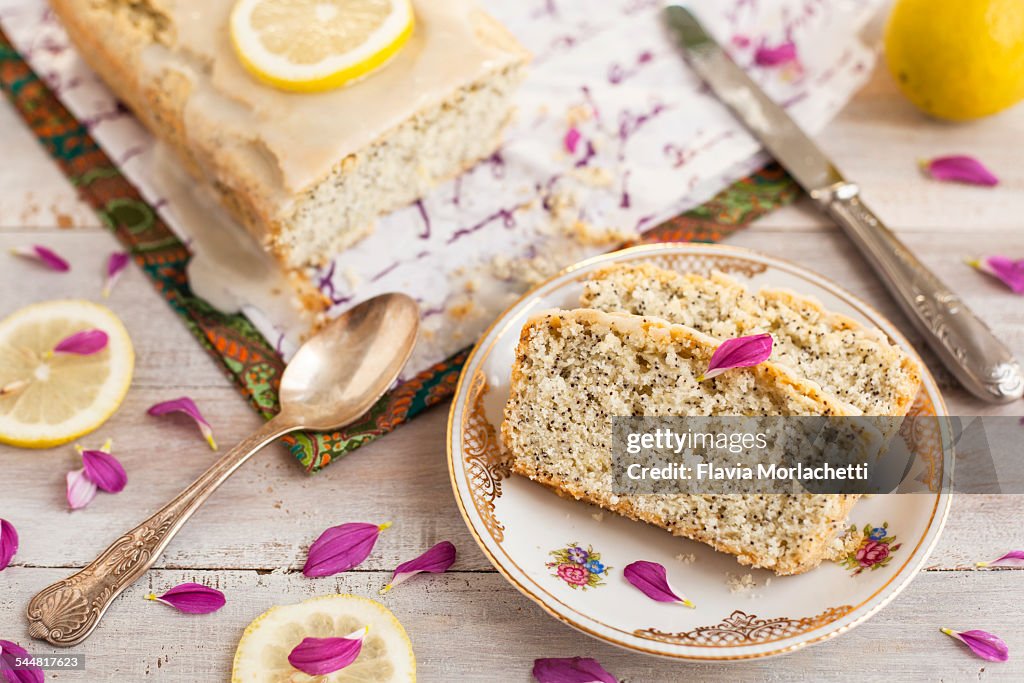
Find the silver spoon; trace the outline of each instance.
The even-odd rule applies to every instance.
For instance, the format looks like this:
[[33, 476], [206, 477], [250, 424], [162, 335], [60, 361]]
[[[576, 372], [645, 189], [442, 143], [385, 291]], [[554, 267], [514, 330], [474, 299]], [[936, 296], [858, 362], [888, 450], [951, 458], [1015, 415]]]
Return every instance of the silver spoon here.
[[28, 604], [29, 635], [57, 646], [72, 646], [88, 638], [113, 600], [151, 567], [180, 528], [221, 483], [260, 449], [283, 435], [298, 430], [328, 431], [347, 425], [365, 413], [389, 389], [408, 360], [416, 339], [419, 322], [418, 306], [410, 297], [400, 294], [385, 294], [360, 304], [327, 325], [299, 349], [282, 376], [279, 393], [281, 409], [277, 415], [219, 459], [189, 487], [138, 527], [122, 536], [90, 564], [77, 573], [42, 590]]

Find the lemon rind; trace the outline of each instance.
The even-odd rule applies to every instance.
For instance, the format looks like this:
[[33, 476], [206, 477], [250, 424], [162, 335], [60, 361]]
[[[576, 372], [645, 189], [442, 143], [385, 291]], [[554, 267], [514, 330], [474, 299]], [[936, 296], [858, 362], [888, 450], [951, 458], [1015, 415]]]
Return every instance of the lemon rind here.
[[[248, 72], [262, 82], [279, 89], [299, 93], [313, 93], [327, 91], [357, 82], [383, 67], [395, 57], [407, 43], [413, 34], [415, 25], [415, 15], [409, 0], [399, 0], [407, 9], [407, 19], [402, 29], [395, 38], [376, 51], [339, 69], [332, 69], [321, 75], [316, 71], [325, 69], [324, 62], [305, 68], [311, 75], [300, 78], [291, 78], [278, 74], [272, 65], [250, 56], [251, 52], [263, 54], [263, 50], [248, 51], [240, 39], [237, 23], [241, 21], [240, 10], [245, 4], [239, 1], [232, 13], [230, 24], [230, 39], [236, 55]], [[288, 70], [300, 71], [304, 68], [289, 63]]]

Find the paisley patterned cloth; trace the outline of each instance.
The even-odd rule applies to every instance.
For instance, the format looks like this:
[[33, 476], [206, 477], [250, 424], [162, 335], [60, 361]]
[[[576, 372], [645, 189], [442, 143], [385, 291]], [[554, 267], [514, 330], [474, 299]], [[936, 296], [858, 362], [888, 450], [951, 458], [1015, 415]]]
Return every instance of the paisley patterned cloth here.
[[[273, 347], [244, 316], [222, 314], [192, 293], [185, 274], [190, 252], [92, 138], [84, 124], [76, 120], [26, 63], [0, 29], [0, 87], [69, 180], [122, 243], [199, 342], [220, 364], [255, 409], [268, 420], [278, 409], [277, 386], [285, 364]], [[282, 439], [290, 452], [308, 471], [315, 472], [340, 457], [385, 434], [453, 394], [462, 366], [468, 355], [468, 348], [424, 371], [389, 392], [366, 415], [345, 429], [327, 433], [297, 433]], [[792, 202], [799, 192], [797, 186], [777, 165], [771, 165], [726, 189], [707, 203], [644, 233], [643, 242], [676, 241], [718, 241], [779, 206]]]

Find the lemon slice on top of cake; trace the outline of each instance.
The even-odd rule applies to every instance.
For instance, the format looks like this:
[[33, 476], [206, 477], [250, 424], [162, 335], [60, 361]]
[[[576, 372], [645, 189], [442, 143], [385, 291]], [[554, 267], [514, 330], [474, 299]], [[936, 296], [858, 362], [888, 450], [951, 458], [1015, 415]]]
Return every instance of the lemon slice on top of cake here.
[[414, 29], [414, 14], [409, 0], [237, 0], [231, 15], [230, 26], [232, 41], [243, 64], [258, 78], [278, 88], [297, 91], [319, 91], [338, 87], [366, 76], [388, 62], [405, 44]]

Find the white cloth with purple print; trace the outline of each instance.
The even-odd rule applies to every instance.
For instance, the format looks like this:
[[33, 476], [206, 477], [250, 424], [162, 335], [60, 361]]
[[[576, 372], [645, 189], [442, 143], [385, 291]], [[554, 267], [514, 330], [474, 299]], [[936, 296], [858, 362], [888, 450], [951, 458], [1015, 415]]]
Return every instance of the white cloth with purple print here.
[[[422, 306], [425, 331], [404, 376], [411, 376], [469, 344], [529, 284], [553, 269], [610, 249], [616, 241], [605, 232], [632, 233], [698, 205], [764, 162], [757, 144], [688, 70], [662, 25], [660, 0], [482, 0], [482, 4], [508, 27], [536, 57], [518, 100], [518, 113], [500, 153], [416, 203], [381, 220], [372, 236], [330, 260], [317, 279], [337, 311], [376, 294], [397, 290], [416, 295]], [[809, 132], [819, 132], [865, 81], [874, 64], [874, 50], [863, 44], [858, 34], [882, 5], [882, 0], [693, 0], [691, 5], [734, 56]], [[66, 36], [43, 0], [0, 0], [0, 24], [19, 50], [99, 142], [198, 257], [203, 256], [204, 242], [194, 238], [194, 221], [209, 213], [178, 205], [185, 200], [155, 168], [161, 153], [150, 135], [119, 104], [69, 46]], [[238, 305], [287, 356], [305, 330], [267, 292], [265, 301], [249, 289]], [[797, 46], [798, 63], [757, 67], [754, 56], [759, 47], [774, 47], [791, 40]], [[215, 302], [234, 286], [228, 271], [218, 282], [192, 282], [195, 289]]]

